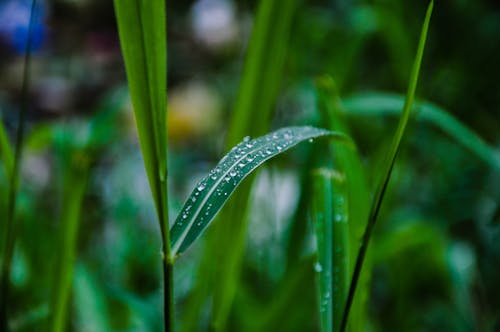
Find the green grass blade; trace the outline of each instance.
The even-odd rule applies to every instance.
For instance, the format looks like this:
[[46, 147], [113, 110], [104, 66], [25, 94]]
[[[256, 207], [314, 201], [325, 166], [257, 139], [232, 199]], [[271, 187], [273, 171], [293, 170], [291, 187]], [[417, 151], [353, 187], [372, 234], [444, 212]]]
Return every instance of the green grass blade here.
[[[260, 304], [255, 312], [249, 312], [252, 314], [250, 326], [246, 331], [312, 331], [315, 324], [311, 321], [310, 311], [303, 309], [314, 306], [314, 297], [313, 292], [308, 291], [304, 291], [304, 285], [310, 285], [312, 280], [314, 280], [314, 271], [312, 267], [314, 263], [315, 258], [311, 256], [303, 258], [293, 266], [289, 270], [284, 277], [284, 279], [277, 287], [272, 298], [268, 304]], [[242, 314], [248, 315], [248, 310]], [[297, 299], [300, 299], [300, 304], [298, 303]]]
[[287, 0], [283, 1], [271, 0], [260, 1], [247, 53], [242, 77], [238, 91], [234, 112], [232, 116], [226, 140], [226, 149], [238, 143], [246, 135], [261, 135], [268, 131], [272, 112], [280, 86], [290, 32], [293, 14], [297, 5], [297, 0]]
[[75, 325], [86, 331], [111, 331], [110, 318], [106, 305], [107, 295], [99, 285], [95, 277], [95, 273], [92, 268], [80, 263], [75, 266], [74, 279], [73, 285], [74, 299], [73, 301], [77, 317]]
[[351, 307], [366, 252], [372, 232], [374, 226], [376, 222], [381, 205], [400, 146], [410, 115], [410, 112], [412, 107], [423, 55], [425, 46], [430, 19], [433, 8], [433, 1], [431, 0], [428, 7], [421, 33], [415, 61], [413, 66], [408, 89], [402, 114], [384, 166], [383, 172], [375, 193], [367, 224], [362, 240], [358, 256], [356, 262], [346, 304], [340, 331], [345, 331], [347, 325], [350, 308]]
[[164, 298], [164, 321], [166, 330], [171, 332], [174, 328], [173, 271], [173, 263], [170, 259], [170, 250], [167, 185], [167, 177], [166, 90], [166, 9], [164, 0], [152, 0], [148, 1], [134, 0], [115, 0], [114, 4], [121, 47], [125, 63], [129, 88], [133, 106], [144, 163], [156, 209], [162, 237], [163, 250]]
[[[349, 253], [348, 257], [356, 257], [359, 247], [359, 241], [363, 234], [368, 218], [370, 203], [370, 197], [367, 180], [362, 161], [358, 151], [354, 149], [349, 149], [344, 146], [335, 146], [333, 153], [335, 157], [335, 166], [346, 176], [346, 185], [349, 221], [348, 225], [349, 231]], [[345, 120], [341, 113], [341, 103], [335, 83], [332, 78], [327, 75], [316, 80], [319, 108], [327, 128], [331, 130], [349, 133]], [[349, 324], [349, 330], [354, 331], [360, 331], [365, 329], [368, 315], [366, 308], [366, 303], [368, 298], [370, 274], [367, 268], [361, 273], [360, 282], [356, 296], [353, 301], [351, 312], [352, 319]], [[352, 259], [349, 262], [349, 274], [354, 270], [354, 263]], [[365, 259], [365, 265], [371, 266], [370, 259]]]
[[281, 129], [267, 135], [252, 140], [246, 139], [231, 150], [207, 176], [201, 180], [188, 198], [171, 229], [172, 249], [172, 255], [176, 256], [186, 250], [189, 246], [206, 228], [211, 221], [226, 202], [229, 197], [243, 179], [264, 162], [286, 151], [301, 142], [324, 136], [331, 136], [338, 139], [348, 139], [342, 134], [312, 127], [306, 126], [302, 127], [290, 127]]
[[[225, 143], [227, 149], [238, 143], [245, 135], [259, 136], [269, 131], [272, 115], [278, 94], [283, 80], [285, 63], [290, 37], [292, 21], [297, 6], [298, 0], [260, 0], [258, 6], [246, 56], [241, 80]], [[205, 259], [212, 261], [214, 256], [221, 257], [217, 264], [212, 309], [212, 320], [211, 324], [214, 330], [224, 330], [225, 326], [238, 285], [243, 255], [247, 229], [247, 211], [254, 175], [250, 175], [248, 180], [240, 188], [226, 208], [220, 215], [220, 222], [216, 223], [214, 233], [209, 242], [209, 248], [206, 252]], [[228, 246], [234, 250], [222, 253], [219, 244], [221, 240], [228, 241]]]
[[[498, 170], [500, 169], [500, 154], [492, 147], [487, 144], [482, 138], [440, 107], [430, 102], [422, 102], [415, 105], [416, 115], [416, 119], [427, 122], [437, 127], [465, 148], [492, 167]], [[347, 114], [372, 116], [379, 115], [399, 115], [401, 112], [401, 108], [404, 103], [404, 97], [396, 94], [382, 93], [366, 93], [352, 96], [343, 100], [343, 108]]]
[[321, 168], [313, 171], [313, 196], [311, 210], [311, 215], [315, 228], [318, 255], [318, 259], [315, 265], [315, 269], [318, 275], [318, 297], [320, 312], [321, 332], [338, 331], [342, 317], [348, 286], [348, 278], [349, 272], [348, 263], [349, 249], [347, 196], [344, 189], [345, 183], [345, 175], [329, 169]]
[[121, 46], [126, 68], [128, 82], [145, 166], [156, 206], [162, 229], [168, 229], [168, 220], [166, 220], [166, 212], [164, 197], [166, 166], [166, 31], [165, 2], [161, 0], [144, 1], [136, 0], [115, 0], [114, 2]]
[[72, 159], [65, 182], [63, 208], [61, 221], [62, 227], [60, 235], [60, 249], [58, 257], [57, 267], [53, 287], [53, 295], [51, 305], [51, 331], [58, 332], [66, 330], [68, 304], [73, 282], [73, 275], [79, 226], [81, 217], [81, 210], [89, 173], [89, 161], [85, 155], [77, 152], [71, 155]]
[[0, 157], [3, 162], [4, 167], [7, 180], [11, 178], [14, 161], [14, 153], [7, 136], [5, 128], [2, 121], [0, 121]]

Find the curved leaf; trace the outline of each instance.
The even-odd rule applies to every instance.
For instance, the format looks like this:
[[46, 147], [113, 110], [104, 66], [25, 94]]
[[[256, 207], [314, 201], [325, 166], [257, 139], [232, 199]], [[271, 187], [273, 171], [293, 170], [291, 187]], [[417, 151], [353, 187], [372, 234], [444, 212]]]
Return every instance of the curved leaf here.
[[[500, 153], [493, 147], [489, 145], [477, 134], [468, 128], [449, 113], [434, 104], [428, 102], [416, 103], [416, 114], [417, 120], [427, 121], [441, 130], [452, 138], [458, 143], [497, 170], [500, 169]], [[399, 115], [401, 112], [401, 108], [404, 103], [404, 97], [396, 94], [384, 93], [366, 93], [352, 96], [343, 100], [342, 106], [345, 111], [350, 114], [363, 115]]]
[[170, 236], [172, 245], [171, 253], [173, 257], [185, 251], [189, 246], [205, 229], [244, 178], [264, 162], [305, 140], [310, 140], [323, 136], [332, 136], [339, 139], [348, 140], [347, 136], [340, 133], [312, 127], [305, 126], [303, 127], [290, 127], [281, 129], [253, 140], [248, 137], [242, 142], [235, 146], [204, 179], [200, 181], [187, 200], [170, 231]]

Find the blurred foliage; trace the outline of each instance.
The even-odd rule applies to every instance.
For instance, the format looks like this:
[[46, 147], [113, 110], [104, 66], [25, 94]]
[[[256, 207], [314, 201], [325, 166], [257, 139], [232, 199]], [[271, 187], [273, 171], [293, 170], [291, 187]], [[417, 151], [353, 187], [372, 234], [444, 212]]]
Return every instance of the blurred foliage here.
[[[153, 204], [138, 145], [129, 97], [124, 87], [125, 76], [111, 1], [83, 0], [40, 1], [39, 41], [33, 59], [26, 140], [17, 210], [18, 235], [11, 278], [12, 288], [9, 321], [14, 331], [33, 331], [46, 324], [59, 253], [64, 211], [64, 174], [81, 161], [89, 167], [88, 183], [82, 202], [68, 331], [161, 331], [161, 242]], [[424, 121], [410, 123], [410, 130], [395, 169], [370, 250], [373, 255], [368, 329], [376, 331], [497, 331], [500, 327], [500, 172]], [[330, 74], [338, 88], [340, 100], [366, 91], [405, 92], [426, 1], [323, 1], [300, 1], [292, 22], [282, 78], [278, 83], [273, 126], [319, 123], [314, 78]], [[168, 54], [169, 187], [172, 221], [190, 190], [226, 151], [224, 141], [237, 93], [257, 1], [203, 0], [167, 2]], [[312, 152], [305, 146], [272, 162], [256, 179], [249, 204], [251, 213], [242, 272], [227, 326], [232, 331], [309, 331], [319, 329], [314, 283], [312, 226], [301, 216], [305, 231], [298, 250], [290, 239], [304, 183], [302, 175]], [[500, 62], [500, 6], [496, 0], [436, 2], [417, 95], [447, 111], [476, 133], [498, 153], [500, 146]], [[19, 105], [23, 58], [13, 40], [14, 18], [23, 17], [23, 6], [12, 9], [14, 0], [0, 0], [0, 21], [0, 117], [12, 145]], [[371, 191], [396, 123], [393, 116], [342, 115], [358, 147]], [[205, 243], [203, 237], [178, 262], [175, 277], [175, 299], [179, 318], [184, 314], [200, 277], [197, 273]], [[0, 172], [0, 223], [5, 215], [7, 178], [2, 158]], [[210, 319], [208, 301], [194, 325], [204, 331]], [[294, 249], [298, 259], [287, 261]]]

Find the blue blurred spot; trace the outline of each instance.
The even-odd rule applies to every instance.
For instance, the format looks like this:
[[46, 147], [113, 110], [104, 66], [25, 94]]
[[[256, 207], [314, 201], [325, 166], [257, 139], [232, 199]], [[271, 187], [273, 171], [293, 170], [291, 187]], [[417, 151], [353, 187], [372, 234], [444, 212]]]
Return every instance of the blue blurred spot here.
[[[0, 2], [0, 39], [14, 52], [21, 55], [25, 53], [27, 45], [30, 16], [32, 1], [26, 0], [11, 0]], [[42, 1], [38, 1], [34, 13], [34, 17], [31, 40], [31, 51], [35, 52], [41, 48], [45, 40], [46, 32], [46, 28], [44, 22], [44, 10]]]

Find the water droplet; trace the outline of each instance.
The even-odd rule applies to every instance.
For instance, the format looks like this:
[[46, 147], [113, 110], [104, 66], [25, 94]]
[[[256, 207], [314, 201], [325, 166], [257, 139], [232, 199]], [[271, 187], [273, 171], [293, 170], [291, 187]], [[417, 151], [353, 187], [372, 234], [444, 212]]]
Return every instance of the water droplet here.
[[242, 168], [246, 165], [244, 163], [240, 163], [237, 165], [241, 168]]
[[203, 184], [198, 185], [197, 190], [201, 192], [201, 191], [205, 189], [205, 184], [201, 183]]
[[196, 198], [195, 197], [191, 197], [191, 201], [194, 202], [196, 201]]
[[253, 146], [253, 144], [251, 143], [247, 143], [245, 146], [248, 148], [252, 148]]
[[187, 218], [187, 214], [185, 212], [182, 216], [182, 219], [186, 219]]
[[231, 170], [229, 174], [232, 178], [233, 177], [237, 175], [237, 172], [233, 170]]
[[245, 136], [247, 137], [244, 137], [243, 141], [246, 142], [247, 142], [251, 139], [250, 136]]
[[271, 153], [273, 152], [269, 149], [266, 149], [266, 151], [265, 151], [267, 155], [273, 154]]
[[314, 266], [315, 271], [319, 273], [320, 272], [322, 272], [322, 265], [318, 262], [316, 262]]
[[215, 175], [211, 175], [211, 179], [216, 180], [217, 179], [217, 175], [213, 174]]
[[313, 138], [311, 138], [307, 141], [310, 143], [312, 143], [313, 142]]
[[249, 162], [253, 161], [255, 157], [254, 157], [250, 155], [246, 157], [246, 160]]
[[231, 178], [230, 176], [226, 176], [224, 180], [227, 182], [229, 182]]
[[276, 150], [281, 151], [283, 149], [282, 146], [279, 145], [275, 147], [278, 149]]

